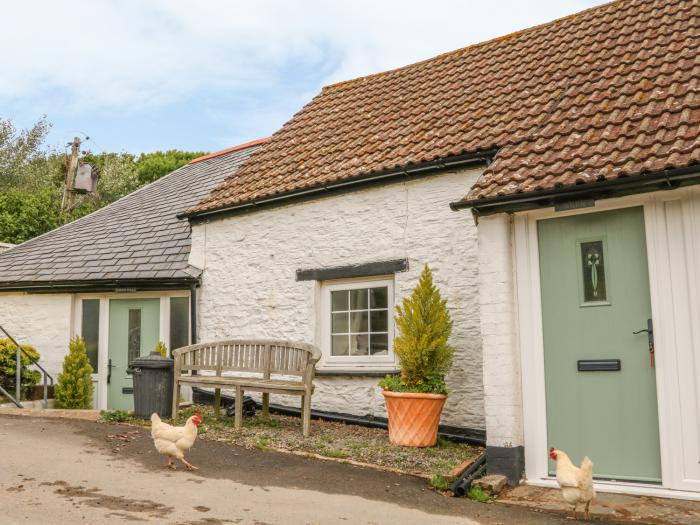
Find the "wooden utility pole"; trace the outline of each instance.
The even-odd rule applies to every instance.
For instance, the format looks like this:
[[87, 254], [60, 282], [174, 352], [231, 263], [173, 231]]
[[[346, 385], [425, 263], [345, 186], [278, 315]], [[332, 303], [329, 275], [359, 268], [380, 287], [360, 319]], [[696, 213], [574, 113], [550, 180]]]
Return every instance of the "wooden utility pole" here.
[[75, 194], [74, 189], [75, 182], [78, 165], [78, 158], [80, 150], [81, 141], [79, 137], [75, 137], [72, 143], [68, 143], [71, 145], [71, 156], [67, 171], [66, 182], [62, 203], [62, 211], [66, 214], [71, 211], [74, 205]]

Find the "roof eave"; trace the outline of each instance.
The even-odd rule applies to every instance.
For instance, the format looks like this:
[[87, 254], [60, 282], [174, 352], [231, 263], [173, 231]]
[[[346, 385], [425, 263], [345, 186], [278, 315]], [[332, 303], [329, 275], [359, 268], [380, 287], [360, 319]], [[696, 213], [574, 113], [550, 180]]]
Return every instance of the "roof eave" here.
[[182, 290], [191, 288], [191, 286], [199, 284], [199, 279], [195, 277], [179, 277], [166, 279], [112, 279], [81, 281], [72, 280], [54, 281], [24, 281], [0, 282], [0, 292], [54, 293], [74, 293], [107, 292], [113, 293], [124, 292]]
[[502, 213], [525, 211], [553, 206], [559, 202], [568, 201], [580, 198], [588, 198], [603, 199], [650, 192], [669, 190], [688, 185], [700, 184], [700, 164], [687, 167], [611, 180], [576, 185], [533, 192], [513, 194], [486, 198], [457, 201], [449, 204], [452, 210], [471, 209], [475, 215], [484, 216]]
[[229, 206], [194, 212], [183, 212], [177, 216], [181, 219], [202, 219], [248, 211], [272, 205], [279, 205], [298, 200], [318, 197], [333, 192], [351, 190], [377, 183], [387, 183], [397, 179], [426, 175], [476, 164], [489, 164], [498, 150], [493, 149], [454, 156], [388, 170], [374, 172], [335, 182], [322, 184], [279, 194], [271, 197], [258, 199]]

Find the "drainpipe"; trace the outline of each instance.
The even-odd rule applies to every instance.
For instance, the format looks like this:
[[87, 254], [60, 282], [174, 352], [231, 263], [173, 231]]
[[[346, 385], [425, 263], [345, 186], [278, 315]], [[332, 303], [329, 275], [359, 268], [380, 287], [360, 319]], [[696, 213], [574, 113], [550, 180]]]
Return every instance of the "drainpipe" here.
[[196, 312], [197, 312], [196, 289], [196, 283], [193, 283], [190, 288], [190, 344], [196, 344], [197, 340], [197, 317]]

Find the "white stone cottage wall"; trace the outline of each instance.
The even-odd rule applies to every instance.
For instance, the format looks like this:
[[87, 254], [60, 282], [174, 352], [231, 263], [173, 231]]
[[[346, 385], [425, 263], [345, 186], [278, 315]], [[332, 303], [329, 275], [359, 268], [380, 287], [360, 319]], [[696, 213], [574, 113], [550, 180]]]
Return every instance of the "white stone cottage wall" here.
[[[68, 294], [36, 294], [0, 293], [0, 324], [21, 344], [28, 344], [36, 349], [40, 354], [40, 362], [55, 379], [61, 370], [64, 357], [68, 352], [68, 345], [71, 334], [72, 295]], [[5, 336], [0, 332], [0, 339]]]
[[[231, 338], [281, 338], [321, 344], [317, 307], [320, 297], [318, 283], [311, 281], [295, 281], [296, 269], [320, 268], [404, 258], [409, 258], [410, 271], [395, 274], [395, 303], [411, 292], [424, 265], [430, 264], [435, 280], [447, 300], [454, 323], [451, 343], [456, 349], [453, 367], [448, 377], [449, 397], [442, 420], [445, 424], [484, 429], [481, 346], [478, 295], [478, 267], [476, 227], [470, 214], [450, 211], [449, 203], [461, 197], [479, 176], [481, 170], [469, 169], [437, 175], [261, 210], [256, 212], [219, 218], [193, 225], [191, 264], [204, 269], [201, 288], [198, 292], [198, 340], [209, 341]], [[324, 376], [317, 378], [312, 407], [316, 409], [361, 415], [386, 416], [383, 400], [376, 377]], [[284, 404], [298, 404], [298, 399], [285, 400]], [[273, 396], [273, 403], [281, 401]]]

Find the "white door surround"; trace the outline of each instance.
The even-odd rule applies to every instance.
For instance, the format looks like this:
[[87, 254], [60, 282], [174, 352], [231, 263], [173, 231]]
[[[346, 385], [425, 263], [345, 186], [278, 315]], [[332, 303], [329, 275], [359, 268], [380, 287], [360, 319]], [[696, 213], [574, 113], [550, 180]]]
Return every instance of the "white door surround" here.
[[661, 450], [662, 487], [637, 483], [603, 482], [596, 484], [600, 491], [622, 492], [660, 496], [700, 499], [700, 387], [700, 273], [697, 262], [700, 258], [700, 189], [692, 187], [637, 196], [597, 201], [595, 207], [559, 213], [549, 209], [518, 213], [513, 216], [513, 242], [519, 350], [521, 367], [525, 468], [527, 482], [534, 485], [551, 486], [556, 483], [547, 473], [547, 433], [545, 411], [544, 357], [537, 229], [537, 221], [541, 219], [594, 212], [634, 206], [643, 206], [646, 232], [652, 311], [655, 333], [657, 393]]

